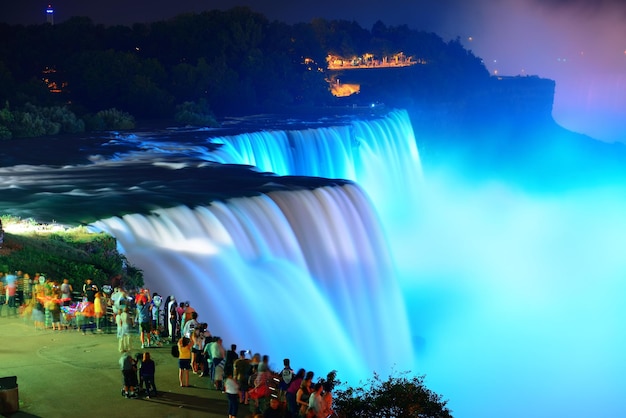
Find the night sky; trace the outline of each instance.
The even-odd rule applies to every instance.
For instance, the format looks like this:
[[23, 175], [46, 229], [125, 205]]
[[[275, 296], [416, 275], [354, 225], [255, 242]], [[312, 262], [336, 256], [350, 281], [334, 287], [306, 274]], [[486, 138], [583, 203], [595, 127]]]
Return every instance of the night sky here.
[[[318, 0], [305, 2], [296, 0], [116, 0], [103, 1], [79, 0], [59, 0], [53, 3], [57, 23], [73, 16], [90, 16], [96, 24], [126, 24], [166, 19], [180, 13], [217, 9], [227, 9], [237, 5], [245, 5], [273, 20], [279, 20], [287, 23], [308, 22], [313, 18], [354, 20], [368, 30], [377, 19], [388, 25], [406, 24], [412, 28], [436, 33], [445, 40], [460, 37], [464, 45], [482, 59], [493, 75], [537, 75], [558, 81], [553, 115], [557, 121], [568, 128], [607, 141], [626, 141], [626, 89], [626, 0], [371, 0]], [[45, 22], [46, 1], [31, 0], [3, 1], [4, 5], [0, 20], [12, 24], [35, 24]]]

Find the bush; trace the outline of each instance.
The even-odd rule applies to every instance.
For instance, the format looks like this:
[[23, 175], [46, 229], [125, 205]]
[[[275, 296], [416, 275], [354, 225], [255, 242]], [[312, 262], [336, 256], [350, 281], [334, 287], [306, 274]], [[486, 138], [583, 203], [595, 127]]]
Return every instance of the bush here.
[[84, 226], [57, 231], [47, 230], [48, 226], [30, 220], [1, 216], [2, 222], [6, 229], [10, 225], [18, 223], [23, 232], [15, 233], [5, 232], [4, 251], [1, 262], [4, 271], [14, 271], [21, 270], [30, 274], [38, 272], [58, 282], [67, 277], [74, 288], [78, 289], [86, 278], [92, 278], [98, 286], [118, 280], [125, 285], [140, 288], [143, 284], [143, 272], [128, 263], [125, 257], [117, 251], [117, 244], [115, 238], [105, 233], [91, 233]]
[[205, 100], [201, 100], [199, 103], [191, 102], [185, 102], [180, 105], [178, 105], [176, 109], [175, 120], [179, 123], [187, 125], [198, 126], [215, 127], [220, 125], [209, 108]]
[[41, 107], [26, 103], [22, 109], [18, 111], [11, 111], [7, 103], [0, 113], [0, 139], [35, 137], [47, 135], [56, 135], [60, 133], [78, 133], [84, 131], [84, 122], [81, 120], [65, 106], [59, 106]]
[[398, 377], [390, 376], [385, 382], [375, 373], [364, 385], [355, 388], [349, 387], [344, 390], [337, 390], [334, 395], [334, 408], [339, 418], [408, 418], [412, 417], [421, 418], [452, 418], [450, 411], [446, 406], [447, 402], [441, 396], [433, 392], [424, 386], [424, 376], [420, 376], [408, 378], [404, 376]]
[[43, 116], [46, 120], [59, 125], [59, 132], [68, 133], [80, 133], [85, 131], [85, 123], [80, 119], [76, 117], [76, 115], [65, 106], [55, 106], [38, 108], [32, 105], [28, 104], [24, 107], [33, 112], [37, 112]]
[[98, 112], [94, 115], [88, 115], [84, 118], [86, 123], [87, 129], [91, 131], [108, 130], [129, 130], [135, 128], [135, 120], [133, 116], [127, 113], [114, 108], [103, 110]]

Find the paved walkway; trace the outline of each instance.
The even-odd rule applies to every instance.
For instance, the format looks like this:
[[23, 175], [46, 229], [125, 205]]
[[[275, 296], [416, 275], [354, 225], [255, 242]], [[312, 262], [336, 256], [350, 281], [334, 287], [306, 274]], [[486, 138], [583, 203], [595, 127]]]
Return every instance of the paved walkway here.
[[[22, 318], [5, 318], [6, 310], [0, 318], [0, 377], [17, 376], [19, 400], [19, 411], [7, 416], [14, 418], [40, 417], [45, 418], [66, 417], [131, 417], [135, 418], [154, 417], [190, 417], [223, 418], [227, 416], [227, 403], [225, 395], [213, 389], [209, 379], [191, 374], [189, 388], [180, 388], [178, 381], [178, 362], [171, 354], [169, 345], [161, 347], [147, 349], [156, 364], [155, 382], [160, 396], [149, 399], [126, 399], [121, 396], [121, 374], [118, 364], [120, 354], [117, 350], [117, 340], [115, 334], [91, 334], [83, 335], [77, 331], [35, 330], [29, 319], [26, 323]], [[248, 417], [250, 413], [246, 405], [239, 409], [238, 418]], [[138, 336], [133, 334], [132, 347], [140, 347]], [[133, 355], [142, 350], [132, 350]]]

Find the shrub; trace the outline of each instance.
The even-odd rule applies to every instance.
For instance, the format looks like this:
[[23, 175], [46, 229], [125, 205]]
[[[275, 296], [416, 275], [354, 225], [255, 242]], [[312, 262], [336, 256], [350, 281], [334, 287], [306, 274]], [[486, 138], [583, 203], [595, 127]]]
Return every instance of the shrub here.
[[114, 108], [103, 110], [98, 112], [94, 115], [85, 116], [86, 128], [91, 131], [106, 130], [127, 130], [135, 128], [135, 120], [133, 116], [127, 113]]
[[24, 107], [33, 112], [39, 112], [46, 120], [59, 125], [60, 132], [67, 133], [80, 133], [85, 131], [85, 125], [82, 120], [76, 117], [76, 115], [65, 106], [55, 106], [38, 108], [32, 105], [28, 104]]
[[190, 102], [185, 102], [177, 106], [176, 110], [175, 119], [178, 123], [195, 126], [200, 126], [213, 127], [220, 126], [212, 112], [209, 108], [205, 100], [200, 100], [200, 103]]
[[30, 274], [38, 272], [58, 282], [67, 277], [75, 289], [80, 288], [85, 278], [91, 278], [100, 286], [105, 283], [110, 283], [115, 279], [127, 285], [139, 287], [143, 285], [143, 272], [129, 264], [124, 256], [118, 252], [115, 238], [105, 233], [92, 233], [83, 227], [72, 228], [61, 231], [51, 231], [44, 225], [28, 220], [3, 216], [1, 218], [6, 230], [10, 224], [21, 223], [22, 233], [5, 233], [4, 253], [1, 260], [3, 271], [12, 271], [21, 270]]
[[452, 418], [450, 411], [446, 406], [447, 401], [437, 394], [425, 387], [424, 382], [425, 376], [416, 376], [409, 378], [402, 376], [398, 377], [390, 376], [385, 382], [374, 372], [374, 376], [363, 385], [356, 388], [350, 387], [344, 390], [337, 390], [334, 395], [334, 408], [339, 418], [409, 418], [413, 417], [420, 418]]

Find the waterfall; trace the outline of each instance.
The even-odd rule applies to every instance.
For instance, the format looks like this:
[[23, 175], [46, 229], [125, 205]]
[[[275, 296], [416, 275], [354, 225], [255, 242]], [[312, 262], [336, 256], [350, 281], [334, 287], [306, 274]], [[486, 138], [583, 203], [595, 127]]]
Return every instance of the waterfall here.
[[193, 209], [182, 207], [156, 210], [151, 216], [135, 214], [98, 221], [95, 226], [114, 235], [129, 259], [144, 270], [146, 282], [151, 289], [172, 292], [180, 302], [188, 300], [200, 314], [199, 320], [208, 323], [211, 331], [223, 337], [226, 343], [237, 343], [239, 347], [270, 354], [278, 368], [281, 358], [290, 357], [293, 363], [324, 374], [333, 369], [340, 369], [343, 378], [363, 378], [365, 370], [389, 370], [398, 359], [410, 361], [412, 350], [404, 305], [393, 272], [393, 268], [377, 218], [361, 189], [355, 185], [296, 191], [280, 191], [249, 198], [237, 198]]
[[396, 192], [417, 190], [421, 173], [414, 135], [406, 111], [395, 111], [382, 118], [370, 121], [355, 121], [348, 125], [295, 131], [267, 131], [211, 139], [222, 147], [212, 157], [222, 163], [253, 165], [259, 170], [284, 175], [314, 176], [352, 180], [353, 184], [309, 190], [277, 191], [253, 197], [228, 199], [193, 208], [180, 206], [155, 210], [151, 215], [134, 214], [97, 221], [93, 228], [106, 231], [115, 236], [128, 259], [143, 270], [147, 286], [154, 291], [174, 293], [178, 301], [190, 301], [211, 331], [223, 337], [226, 344], [235, 343], [241, 348], [269, 354], [278, 368], [282, 358], [289, 357], [295, 366], [315, 370], [319, 376], [337, 368], [343, 381], [370, 377], [372, 371], [386, 372], [398, 365], [403, 370], [412, 369], [414, 355], [404, 301], [396, 277], [396, 270], [386, 238], [385, 222], [401, 212], [408, 216], [413, 193]]
[[346, 179], [358, 183], [372, 199], [381, 217], [396, 220], [399, 212], [407, 216], [406, 210], [414, 208], [417, 197], [413, 192], [419, 189], [422, 177], [421, 164], [412, 126], [407, 111], [395, 110], [378, 119], [370, 120], [356, 120], [347, 125], [286, 131], [266, 131], [214, 138], [210, 141], [223, 146], [211, 158], [221, 163], [252, 165], [261, 171], [275, 173], [279, 175], [296, 175]]

